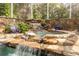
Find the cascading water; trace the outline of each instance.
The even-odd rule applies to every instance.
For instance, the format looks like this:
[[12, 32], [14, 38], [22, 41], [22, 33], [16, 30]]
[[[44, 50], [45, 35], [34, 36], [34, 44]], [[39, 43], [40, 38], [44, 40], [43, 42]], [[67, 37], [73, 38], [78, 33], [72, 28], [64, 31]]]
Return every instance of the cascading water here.
[[26, 47], [27, 46], [18, 45], [16, 48], [14, 53], [12, 54], [8, 54], [11, 56], [40, 56], [41, 54], [41, 50], [32, 48]]
[[[29, 48], [30, 47], [22, 46], [22, 45], [18, 45], [15, 50], [15, 48], [7, 47], [8, 46], [2, 45], [0, 46], [0, 56], [60, 56], [59, 54], [56, 53], [49, 53], [46, 50], [40, 50], [40, 49]], [[62, 56], [62, 55], [61, 56]]]

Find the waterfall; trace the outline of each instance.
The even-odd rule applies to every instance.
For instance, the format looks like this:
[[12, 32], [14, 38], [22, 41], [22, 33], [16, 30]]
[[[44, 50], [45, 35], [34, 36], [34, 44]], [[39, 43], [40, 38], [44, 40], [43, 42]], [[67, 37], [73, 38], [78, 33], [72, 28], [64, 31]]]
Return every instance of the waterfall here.
[[40, 56], [41, 54], [41, 50], [32, 48], [27, 47], [22, 45], [18, 45], [16, 48], [14, 53], [12, 54], [8, 54], [11, 56]]

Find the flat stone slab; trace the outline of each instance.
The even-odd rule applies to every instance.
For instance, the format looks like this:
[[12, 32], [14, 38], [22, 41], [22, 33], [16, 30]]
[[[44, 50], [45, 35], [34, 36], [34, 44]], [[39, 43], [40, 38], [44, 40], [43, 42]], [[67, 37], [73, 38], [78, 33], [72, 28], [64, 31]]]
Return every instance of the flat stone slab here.
[[10, 33], [12, 34], [0, 34], [0, 39], [12, 38], [16, 37], [17, 36], [24, 35], [21, 33], [14, 33], [16, 34]]

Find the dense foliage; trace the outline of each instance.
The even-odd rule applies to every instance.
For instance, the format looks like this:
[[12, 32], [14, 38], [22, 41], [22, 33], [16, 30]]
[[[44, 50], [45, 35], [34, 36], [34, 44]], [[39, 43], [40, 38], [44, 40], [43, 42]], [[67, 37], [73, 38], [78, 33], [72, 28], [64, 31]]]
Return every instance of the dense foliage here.
[[25, 19], [29, 19], [30, 17], [30, 8], [28, 4], [24, 4], [20, 3], [18, 4], [14, 4], [14, 18]]
[[29, 30], [30, 26], [27, 24], [23, 22], [22, 22], [18, 24], [19, 29], [21, 33], [23, 33]]
[[[41, 3], [43, 4], [37, 3], [39, 4], [31, 4], [33, 5], [29, 4], [14, 4], [14, 16], [21, 19], [30, 19], [31, 17], [30, 13], [31, 15], [31, 9], [33, 14], [32, 15], [34, 19], [47, 19], [47, 6], [49, 9], [48, 10], [49, 16], [48, 14], [49, 18], [50, 19], [54, 19], [58, 18], [56, 19], [61, 18], [69, 18], [69, 6], [71, 5], [67, 4], [59, 4], [53, 3], [49, 4], [49, 8], [46, 3]], [[32, 6], [32, 10], [31, 8]]]
[[6, 25], [5, 27], [5, 31], [6, 33], [10, 33], [11, 32], [10, 25]]
[[[47, 24], [47, 28], [50, 29], [57, 27], [56, 26], [57, 23], [59, 27], [60, 26], [62, 30], [70, 30], [68, 31], [72, 30], [70, 31], [74, 30], [78, 30], [79, 32], [79, 19], [58, 19], [60, 20], [56, 19], [58, 20], [54, 19], [55, 20], [47, 20], [44, 22], [46, 27]], [[76, 20], [76, 21], [75, 22], [75, 20]], [[44, 26], [43, 25], [43, 27], [44, 27]]]
[[47, 19], [47, 4], [33, 4], [33, 15], [34, 19]]
[[[41, 3], [35, 4], [35, 3], [31, 5], [32, 4], [26, 3], [28, 4], [24, 3], [14, 3], [13, 6], [13, 14], [14, 18], [18, 18], [26, 20], [26, 19], [30, 19], [31, 17], [31, 13], [33, 16], [33, 18], [36, 19], [47, 19], [47, 9], [48, 11], [48, 15], [49, 19], [53, 19], [64, 18], [69, 18], [70, 16], [70, 12], [71, 14], [71, 18], [79, 19], [79, 4], [78, 3], [74, 4], [76, 3], [72, 3], [71, 8], [71, 12], [70, 9], [70, 4], [68, 3], [63, 4], [65, 3], [50, 3], [49, 6], [49, 8], [46, 3], [39, 4]], [[5, 16], [10, 17], [11, 13], [11, 4], [7, 3], [0, 3], [0, 16]], [[31, 12], [32, 10], [32, 13]]]
[[2, 3], [0, 3], [0, 16], [10, 16], [10, 4], [6, 3], [8, 4]]
[[30, 27], [27, 23], [21, 22], [15, 25], [6, 25], [5, 28], [5, 32], [8, 33], [19, 33], [17, 32], [21, 33], [24, 33], [30, 29]]
[[49, 7], [50, 11], [49, 9], [50, 17], [51, 19], [55, 19], [64, 18], [69, 18], [69, 10], [67, 9], [69, 9], [69, 5], [67, 3], [68, 6], [67, 6], [63, 4], [59, 4], [53, 3], [52, 5], [51, 3]]

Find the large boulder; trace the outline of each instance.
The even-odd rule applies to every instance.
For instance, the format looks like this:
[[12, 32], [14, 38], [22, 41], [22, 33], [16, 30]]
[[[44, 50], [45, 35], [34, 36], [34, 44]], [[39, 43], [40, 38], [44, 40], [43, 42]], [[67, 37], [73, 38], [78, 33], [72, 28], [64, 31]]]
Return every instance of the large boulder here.
[[0, 33], [4, 33], [5, 29], [5, 26], [0, 26]]
[[57, 40], [52, 38], [50, 39], [44, 38], [43, 42], [46, 44], [57, 44], [59, 42]]
[[40, 40], [41, 39], [37, 36], [33, 37], [31, 37], [27, 40], [30, 41], [35, 42], [39, 42]]
[[43, 39], [43, 42], [46, 44], [57, 44], [58, 43], [57, 38], [56, 36], [49, 35], [45, 35]]
[[67, 37], [64, 43], [64, 45], [68, 46], [67, 45], [73, 46], [71, 45], [75, 45], [75, 44], [78, 40], [78, 36], [75, 34], [71, 34], [71, 35]]

